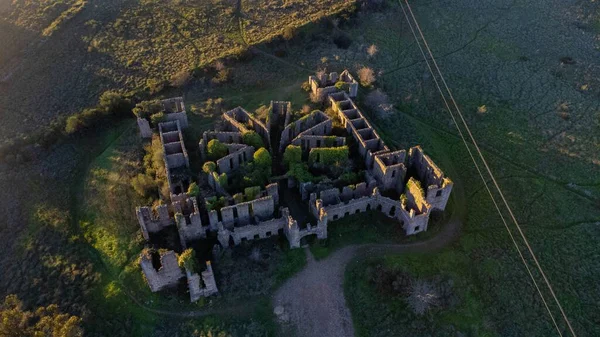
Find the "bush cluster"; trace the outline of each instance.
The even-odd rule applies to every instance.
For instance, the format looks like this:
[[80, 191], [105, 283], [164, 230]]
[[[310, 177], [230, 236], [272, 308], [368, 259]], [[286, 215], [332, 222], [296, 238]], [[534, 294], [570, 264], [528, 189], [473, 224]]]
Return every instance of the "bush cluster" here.
[[259, 149], [264, 147], [264, 143], [262, 138], [259, 134], [254, 131], [246, 131], [242, 136], [242, 142], [247, 145], [252, 146], [256, 149]]
[[342, 163], [347, 161], [349, 157], [349, 150], [347, 146], [340, 147], [334, 147], [314, 148], [310, 150], [309, 155], [309, 161], [310, 165], [319, 164], [325, 166], [332, 166], [337, 164]]
[[209, 159], [212, 160], [216, 160], [221, 158], [227, 155], [228, 154], [228, 150], [227, 146], [216, 139], [212, 139], [214, 140], [209, 141], [207, 145], [207, 154]]
[[110, 118], [119, 119], [127, 117], [131, 108], [131, 100], [121, 93], [114, 91], [107, 91], [102, 94], [96, 107], [85, 109], [81, 112], [68, 117], [66, 121], [65, 130], [66, 134], [72, 134], [91, 127], [101, 121]]

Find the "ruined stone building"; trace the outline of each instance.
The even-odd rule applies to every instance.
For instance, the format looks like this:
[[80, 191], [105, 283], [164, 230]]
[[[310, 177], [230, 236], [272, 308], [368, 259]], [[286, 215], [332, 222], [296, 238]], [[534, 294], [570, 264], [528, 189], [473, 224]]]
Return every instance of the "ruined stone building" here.
[[[239, 106], [223, 114], [218, 130], [204, 132], [199, 142], [199, 151], [203, 161], [207, 161], [207, 145], [213, 138], [225, 145], [228, 153], [215, 160], [216, 168], [206, 176], [213, 195], [226, 201], [214, 209], [207, 207], [209, 198], [190, 198], [186, 193], [190, 180], [188, 155], [183, 142], [182, 129], [187, 123], [183, 101], [179, 98], [163, 101], [164, 108], [176, 117], [158, 125], [158, 133], [162, 142], [171, 202], [154, 208], [138, 207], [136, 213], [145, 240], [170, 226], [176, 226], [181, 246], [185, 249], [190, 242], [203, 238], [212, 237], [224, 248], [275, 235], [285, 236], [291, 248], [300, 247], [302, 238], [313, 235], [320, 239], [326, 239], [328, 223], [362, 212], [377, 211], [397, 221], [408, 236], [427, 230], [432, 210], [445, 210], [453, 186], [452, 182], [419, 146], [408, 149], [393, 150], [388, 147], [353, 100], [357, 94], [358, 84], [347, 70], [340, 74], [332, 73], [309, 77], [312, 94], [320, 98], [324, 104], [330, 106], [352, 143], [357, 145], [358, 161], [363, 161], [365, 169], [364, 182], [340, 188], [295, 182], [287, 176], [288, 186], [281, 186], [281, 180], [260, 187], [260, 192], [247, 200], [231, 197], [221, 180], [252, 161], [256, 148], [243, 143], [245, 132], [254, 131], [260, 136], [273, 157], [280, 157], [289, 145], [299, 146], [305, 154], [319, 148], [345, 147], [348, 138], [339, 136], [339, 127], [333, 136], [334, 123], [332, 119], [322, 111], [316, 110], [299, 118], [294, 114], [290, 102], [271, 101], [267, 118], [263, 121]], [[177, 264], [176, 252], [170, 251], [153, 258], [148, 254], [142, 254], [140, 265], [153, 292], [178, 283], [183, 277], [187, 278], [191, 300], [216, 293], [217, 289], [210, 261], [206, 261], [206, 270], [199, 273], [181, 269]], [[280, 188], [298, 188], [312, 220], [303, 221], [301, 226], [291, 213], [280, 193]]]
[[357, 97], [358, 83], [349, 72], [348, 70], [344, 70], [341, 74], [334, 72], [327, 74], [323, 71], [315, 76], [309, 76], [309, 83], [313, 95], [320, 100], [325, 100], [329, 95], [345, 89], [350, 97]]
[[[160, 101], [162, 107], [162, 111], [165, 115], [166, 121], [179, 121], [181, 128], [188, 128], [188, 120], [184, 102], [182, 97], [176, 97], [174, 98], [167, 99]], [[151, 138], [153, 133], [150, 123], [147, 119], [138, 117], [137, 122], [141, 137], [144, 138]]]

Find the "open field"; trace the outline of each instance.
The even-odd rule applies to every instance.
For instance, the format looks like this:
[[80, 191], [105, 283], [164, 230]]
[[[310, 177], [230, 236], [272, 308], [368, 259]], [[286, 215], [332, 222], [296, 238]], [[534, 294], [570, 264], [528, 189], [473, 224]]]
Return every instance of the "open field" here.
[[114, 88], [126, 91], [157, 92], [176, 75], [183, 76], [222, 57], [239, 55], [251, 45], [275, 38], [286, 27], [294, 28], [351, 7], [354, 0], [333, 0], [314, 2], [299, 0], [281, 2], [275, 1], [195, 0], [143, 1], [67, 0], [57, 1], [35, 0], [17, 0], [12, 3], [4, 0], [0, 5], [0, 41], [4, 47], [0, 52], [0, 109], [3, 113], [0, 138], [4, 139], [22, 132], [30, 132], [48, 123], [59, 115], [69, 115], [93, 104], [104, 90]]
[[[414, 10], [448, 80], [507, 197], [580, 337], [600, 334], [597, 306], [600, 293], [595, 281], [600, 277], [597, 243], [600, 218], [599, 119], [597, 38], [598, 5], [578, 2], [544, 1], [476, 2], [466, 1], [415, 2]], [[184, 94], [187, 106], [200, 108], [207, 98], [224, 97], [227, 108], [240, 104], [252, 111], [272, 99], [291, 99], [296, 110], [309, 101], [299, 88], [308, 75], [320, 67], [338, 71], [368, 65], [377, 71], [376, 87], [383, 88], [400, 112], [384, 118], [371, 117], [388, 144], [402, 149], [419, 143], [452, 179], [465, 190], [467, 211], [461, 239], [442, 253], [425, 256], [392, 256], [385, 260], [366, 261], [367, 265], [379, 264], [410, 271], [417, 277], [448, 276], [460, 285], [458, 313], [469, 313], [469, 320], [459, 322], [452, 311], [440, 311], [417, 321], [442, 329], [495, 336], [545, 336], [554, 334], [549, 319], [465, 150], [440, 101], [399, 8], [391, 4], [384, 12], [365, 12], [329, 31], [314, 29], [281, 45], [259, 45], [261, 51], [231, 67], [231, 83], [212, 87], [198, 81], [185, 88], [171, 90], [169, 94]], [[134, 201], [113, 213], [92, 214], [92, 205], [81, 204], [92, 194], [91, 182], [114, 181], [116, 171], [127, 176], [136, 171], [136, 137], [131, 137], [132, 121], [110, 127], [101, 127], [86, 136], [74, 136], [52, 147], [32, 164], [18, 164], [13, 167], [0, 163], [1, 233], [9, 239], [0, 251], [0, 264], [10, 278], [1, 278], [0, 294], [17, 293], [30, 308], [57, 302], [62, 310], [84, 317], [84, 326], [91, 335], [167, 335], [174, 330], [186, 335], [195, 330], [220, 329], [232, 335], [275, 335], [268, 301], [260, 302], [239, 318], [218, 314], [203, 318], [175, 318], [137, 305], [115, 282], [121, 270], [132, 264], [139, 240], [133, 214]], [[46, 41], [62, 48], [42, 48], [23, 59], [21, 71], [10, 77], [10, 85], [0, 83], [0, 106], [3, 124], [2, 136], [31, 128], [55, 116], [57, 111], [72, 112], [95, 101], [102, 88], [137, 82], [145, 76], [113, 75], [112, 71], [128, 73], [125, 59], [90, 51], [80, 37], [101, 34], [113, 24], [123, 5], [134, 9], [133, 2], [90, 2], [73, 18], [65, 22]], [[404, 320], [380, 320], [362, 311], [380, 298], [368, 280], [371, 275], [350, 267], [357, 284], [345, 284], [346, 295], [357, 294], [357, 302], [349, 302], [357, 333], [363, 334], [405, 329]], [[1, 22], [33, 42], [55, 18], [49, 18], [36, 24], [37, 30]], [[399, 300], [376, 307], [392, 317], [411, 317], [407, 308]], [[194, 117], [194, 136], [211, 124], [199, 111]], [[337, 47], [331, 36], [345, 33], [353, 40], [347, 49]], [[22, 51], [11, 44], [0, 52], [3, 58]], [[416, 323], [409, 327], [415, 335], [432, 333]], [[379, 51], [370, 58], [365, 49], [374, 43]], [[96, 28], [82, 24], [94, 18], [100, 23]], [[149, 60], [160, 60], [158, 49], [153, 49]], [[73, 38], [73, 27], [84, 27]], [[282, 59], [272, 55], [285, 49]], [[100, 76], [100, 68], [114, 69]], [[48, 64], [40, 64], [38, 58], [48, 58]], [[123, 237], [103, 241], [116, 233]], [[116, 222], [125, 225], [113, 232]], [[7, 38], [0, 28], [0, 42]], [[159, 66], [152, 73], [163, 75]], [[487, 112], [476, 112], [484, 104]]]

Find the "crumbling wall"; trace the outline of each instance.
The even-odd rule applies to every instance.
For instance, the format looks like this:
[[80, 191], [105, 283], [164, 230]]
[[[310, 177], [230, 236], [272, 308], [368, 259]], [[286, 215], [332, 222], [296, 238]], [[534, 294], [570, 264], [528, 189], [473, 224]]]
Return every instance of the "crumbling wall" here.
[[211, 140], [216, 139], [224, 144], [242, 144], [242, 133], [237, 131], [233, 132], [217, 131], [204, 131], [202, 138], [199, 142], [199, 146], [202, 160], [204, 161], [208, 160], [207, 155], [207, 145]]
[[252, 160], [255, 151], [254, 147], [243, 144], [228, 144], [229, 154], [216, 161], [219, 173], [224, 173], [228, 174], [248, 162]]
[[382, 190], [390, 190], [392, 189], [399, 193], [402, 192], [407, 170], [404, 163], [406, 158], [406, 150], [401, 150], [375, 156], [374, 167], [372, 171], [373, 175], [377, 180]]
[[301, 135], [325, 135], [332, 130], [332, 122], [327, 115], [320, 111], [316, 110], [305, 116], [297, 120], [286, 125], [281, 134], [279, 150], [282, 151], [297, 137]]
[[141, 118], [137, 118], [137, 124], [140, 132], [140, 136], [143, 138], [151, 138], [153, 133], [148, 120]]
[[168, 206], [166, 205], [160, 205], [156, 207], [156, 213], [155, 215], [149, 207], [136, 207], [136, 215], [138, 219], [144, 239], [149, 240], [149, 233], [153, 233], [158, 232], [167, 227], [173, 224], [172, 220], [169, 215]]
[[189, 166], [189, 157], [183, 139], [180, 123], [177, 119], [176, 121], [158, 123], [159, 133], [164, 152], [163, 159], [165, 163], [167, 179], [171, 195], [171, 199], [181, 200], [185, 197], [181, 194], [185, 194], [187, 180], [179, 174], [174, 174], [184, 172]]
[[181, 128], [188, 128], [188, 120], [184, 102], [182, 97], [175, 97], [167, 99], [161, 101], [165, 115], [167, 121], [179, 121]]
[[292, 141], [292, 145], [300, 146], [303, 151], [309, 151], [313, 148], [324, 147], [339, 147], [345, 145], [345, 137], [318, 136], [308, 135], [300, 135]]
[[271, 218], [275, 211], [275, 207], [274, 196], [268, 195], [254, 200], [223, 207], [219, 211], [214, 210], [209, 213], [216, 215], [209, 216], [210, 224], [212, 228], [218, 227], [220, 223], [227, 229], [232, 229], [235, 227], [241, 227], [249, 224], [250, 223], [257, 223], [263, 220]]
[[426, 199], [435, 209], [444, 210], [449, 199], [451, 191], [453, 187], [453, 182], [448, 178], [444, 176], [444, 174], [439, 167], [435, 164], [431, 158], [424, 153], [420, 146], [416, 146], [409, 149], [408, 156], [408, 168], [414, 171], [423, 185], [426, 193]]
[[202, 224], [200, 212], [196, 198], [189, 198], [182, 201], [178, 201], [173, 204], [175, 211], [175, 222], [177, 225], [181, 245], [183, 249], [187, 248], [187, 242], [206, 237], [206, 233], [208, 229], [208, 226], [203, 226]]
[[176, 253], [173, 251], [166, 251], [160, 255], [160, 266], [157, 270], [153, 265], [151, 253], [142, 252], [140, 259], [140, 264], [142, 271], [144, 274], [147, 282], [152, 292], [156, 292], [168, 287], [176, 286], [180, 279], [185, 276], [178, 264], [178, 259]]
[[206, 261], [206, 269], [200, 275], [191, 271], [186, 269], [186, 273], [190, 295], [191, 302], [196, 302], [202, 297], [207, 297], [218, 293], [218, 290], [210, 261]]
[[242, 134], [248, 131], [253, 130], [261, 136], [266, 147], [270, 149], [271, 148], [270, 139], [270, 133], [267, 127], [259, 120], [254, 117], [241, 107], [238, 107], [223, 114], [223, 118], [224, 122], [230, 125], [234, 130], [242, 133]]
[[350, 97], [356, 97], [358, 88], [358, 83], [349, 72], [348, 70], [344, 70], [339, 76], [335, 71], [329, 74], [323, 73], [318, 74], [318, 76], [309, 76], [309, 82], [313, 95], [322, 101], [326, 99], [328, 95], [333, 94], [340, 91], [334, 85], [339, 81], [346, 83], [348, 93]]

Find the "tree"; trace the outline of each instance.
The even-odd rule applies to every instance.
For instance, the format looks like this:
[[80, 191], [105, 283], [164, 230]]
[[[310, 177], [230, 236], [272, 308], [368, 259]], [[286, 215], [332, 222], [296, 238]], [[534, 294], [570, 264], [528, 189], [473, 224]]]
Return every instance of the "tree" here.
[[130, 112], [131, 108], [131, 101], [122, 94], [116, 91], [105, 91], [100, 97], [98, 107], [103, 110], [104, 110], [106, 114], [124, 116]]
[[189, 186], [187, 192], [187, 194], [191, 197], [197, 197], [200, 193], [200, 189], [198, 185], [194, 182], [192, 182]]
[[358, 74], [360, 82], [362, 86], [367, 87], [371, 86], [375, 81], [375, 75], [373, 69], [369, 67], [364, 67], [364, 66], [358, 70]]
[[150, 121], [151, 121], [153, 125], [157, 125], [162, 122], [166, 121], [166, 117], [165, 113], [161, 111], [162, 112], [155, 113], [150, 116]]
[[83, 336], [83, 330], [80, 326], [82, 319], [78, 317], [60, 313], [57, 305], [53, 305], [38, 308], [35, 312], [24, 311], [22, 302], [14, 295], [10, 295], [5, 298], [4, 302], [0, 307], [0, 336], [5, 337], [36, 337], [40, 336], [63, 337], [76, 337]]
[[199, 270], [196, 257], [196, 254], [194, 250], [190, 248], [188, 248], [179, 255], [178, 259], [178, 263], [180, 268], [184, 268], [188, 270], [193, 273], [197, 273]]
[[202, 168], [203, 172], [209, 174], [216, 171], [216, 166], [215, 162], [211, 161], [206, 161], [208, 162], [205, 162]]
[[258, 151], [255, 152], [253, 156], [254, 162], [259, 169], [268, 169], [270, 174], [272, 163], [272, 159], [270, 154], [264, 147], [260, 147]]
[[137, 104], [133, 109], [133, 113], [139, 118], [148, 118], [152, 115], [159, 112], [163, 111], [163, 107], [159, 100], [151, 100], [149, 101], [143, 101]]
[[294, 27], [290, 26], [286, 26], [288, 27], [285, 27], [282, 35], [285, 40], [287, 41], [292, 40], [295, 34], [295, 30]]
[[207, 152], [208, 158], [212, 160], [216, 160], [221, 158], [227, 155], [228, 151], [228, 150], [227, 146], [222, 143], [218, 140], [216, 139], [212, 139], [214, 140], [209, 141], [207, 145]]
[[290, 145], [288, 145], [285, 150], [284, 152], [283, 159], [284, 163], [288, 168], [295, 164], [298, 164], [302, 162], [302, 150], [300, 146]]
[[242, 142], [247, 145], [252, 146], [256, 149], [259, 149], [264, 147], [264, 143], [261, 136], [257, 133], [254, 131], [247, 131], [249, 132], [245, 132], [242, 136]]

